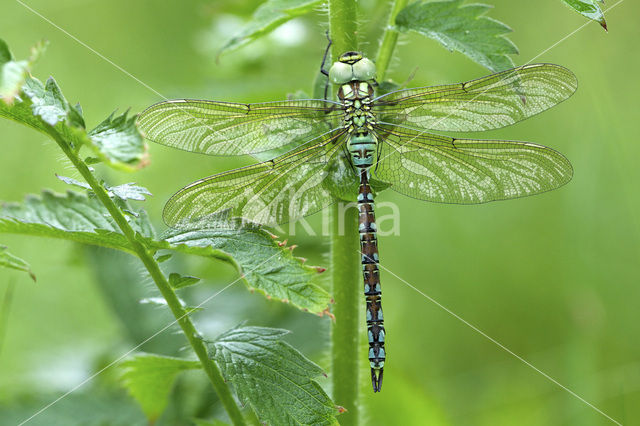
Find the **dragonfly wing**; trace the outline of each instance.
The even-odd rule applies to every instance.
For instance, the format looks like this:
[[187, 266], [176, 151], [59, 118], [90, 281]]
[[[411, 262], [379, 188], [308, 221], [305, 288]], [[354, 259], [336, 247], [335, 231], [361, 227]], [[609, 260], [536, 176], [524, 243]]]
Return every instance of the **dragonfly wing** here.
[[334, 201], [329, 190], [323, 184], [326, 174], [325, 168], [331, 157], [342, 147], [341, 138], [344, 134], [344, 130], [335, 130], [328, 133], [305, 145], [275, 159], [211, 176], [190, 184], [172, 196], [164, 208], [163, 217], [166, 223], [171, 226], [176, 226], [219, 213], [228, 218], [241, 218], [265, 225], [274, 225], [287, 222], [320, 210]]
[[378, 178], [391, 184], [391, 188], [405, 195], [424, 200], [444, 203], [473, 204], [521, 197], [541, 193], [562, 186], [572, 178], [573, 170], [568, 160], [560, 153], [544, 146], [526, 142], [515, 141], [458, 139], [403, 129], [389, 128], [377, 129], [383, 140], [375, 173]]
[[297, 100], [249, 104], [243, 104], [201, 100], [170, 100], [153, 105], [141, 113], [138, 119], [138, 125], [148, 139], [161, 144], [188, 151], [213, 155], [242, 155], [262, 152], [286, 146], [297, 140], [308, 141], [317, 137], [338, 126], [342, 112], [339, 104], [330, 101], [316, 100]]
[[571, 96], [577, 88], [577, 79], [569, 69], [553, 64], [532, 64], [515, 68], [464, 83], [402, 90], [380, 96], [374, 102], [373, 110], [382, 122], [404, 124], [415, 128], [445, 131], [483, 131], [507, 126], [537, 114], [561, 102]]

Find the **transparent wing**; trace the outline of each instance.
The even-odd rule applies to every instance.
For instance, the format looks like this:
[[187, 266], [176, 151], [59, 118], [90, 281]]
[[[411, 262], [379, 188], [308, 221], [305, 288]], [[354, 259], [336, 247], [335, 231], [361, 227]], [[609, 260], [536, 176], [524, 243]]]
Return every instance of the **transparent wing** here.
[[335, 201], [323, 181], [327, 175], [326, 168], [327, 164], [335, 153], [343, 147], [344, 130], [334, 130], [305, 145], [275, 159], [211, 176], [188, 185], [172, 196], [164, 208], [163, 217], [166, 223], [172, 227], [218, 213], [224, 214], [225, 217], [239, 217], [264, 225], [273, 225], [287, 222], [320, 210]]
[[518, 122], [541, 112], [561, 102], [571, 96], [577, 88], [577, 79], [569, 69], [553, 64], [532, 64], [515, 68], [464, 83], [402, 90], [382, 95], [375, 100], [373, 109], [381, 122], [404, 124], [415, 128], [445, 131], [479, 131], [500, 128]]
[[472, 204], [520, 197], [537, 194], [560, 187], [571, 179], [573, 171], [570, 163], [563, 155], [552, 149], [532, 143], [515, 141], [458, 139], [409, 130], [382, 126], [376, 131], [384, 140], [381, 145], [375, 174], [378, 178], [391, 184], [391, 188], [403, 194], [419, 199], [435, 202], [465, 204]]
[[297, 140], [308, 141], [317, 137], [338, 126], [342, 112], [339, 104], [330, 101], [316, 100], [297, 100], [249, 104], [242, 104], [200, 100], [172, 100], [153, 105], [141, 113], [138, 119], [139, 128], [145, 133], [146, 137], [154, 142], [188, 151], [213, 155], [240, 155], [263, 152], [285, 146]]

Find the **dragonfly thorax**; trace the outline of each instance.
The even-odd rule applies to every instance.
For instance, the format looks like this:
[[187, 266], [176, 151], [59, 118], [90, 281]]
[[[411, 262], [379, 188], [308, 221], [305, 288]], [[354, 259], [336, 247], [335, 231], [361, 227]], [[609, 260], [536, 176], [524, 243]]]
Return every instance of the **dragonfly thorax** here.
[[344, 127], [352, 134], [367, 134], [372, 130], [375, 123], [375, 117], [371, 111], [371, 103], [374, 90], [371, 84], [363, 81], [354, 81], [341, 85], [338, 92], [338, 96], [343, 106], [345, 114], [344, 117]]

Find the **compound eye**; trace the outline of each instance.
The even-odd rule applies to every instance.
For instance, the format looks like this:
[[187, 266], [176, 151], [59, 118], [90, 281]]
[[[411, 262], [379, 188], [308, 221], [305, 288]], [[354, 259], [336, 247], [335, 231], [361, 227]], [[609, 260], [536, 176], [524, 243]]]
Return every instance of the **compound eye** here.
[[352, 80], [353, 76], [352, 66], [341, 62], [335, 62], [332, 66], [329, 71], [329, 78], [332, 83], [337, 85], [344, 84]]
[[376, 67], [374, 63], [370, 60], [366, 58], [362, 58], [353, 65], [353, 69], [354, 79], [362, 81], [367, 81], [371, 80], [375, 78], [376, 71]]

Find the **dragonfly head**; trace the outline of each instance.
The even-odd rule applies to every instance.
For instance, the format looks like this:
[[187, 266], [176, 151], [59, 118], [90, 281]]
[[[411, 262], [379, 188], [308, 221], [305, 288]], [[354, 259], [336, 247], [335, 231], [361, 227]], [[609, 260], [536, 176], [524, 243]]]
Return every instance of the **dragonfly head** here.
[[375, 78], [376, 70], [375, 64], [370, 60], [366, 58], [359, 52], [351, 51], [341, 54], [338, 61], [333, 64], [329, 71], [329, 78], [331, 82], [338, 85], [347, 83], [351, 81], [368, 81]]

